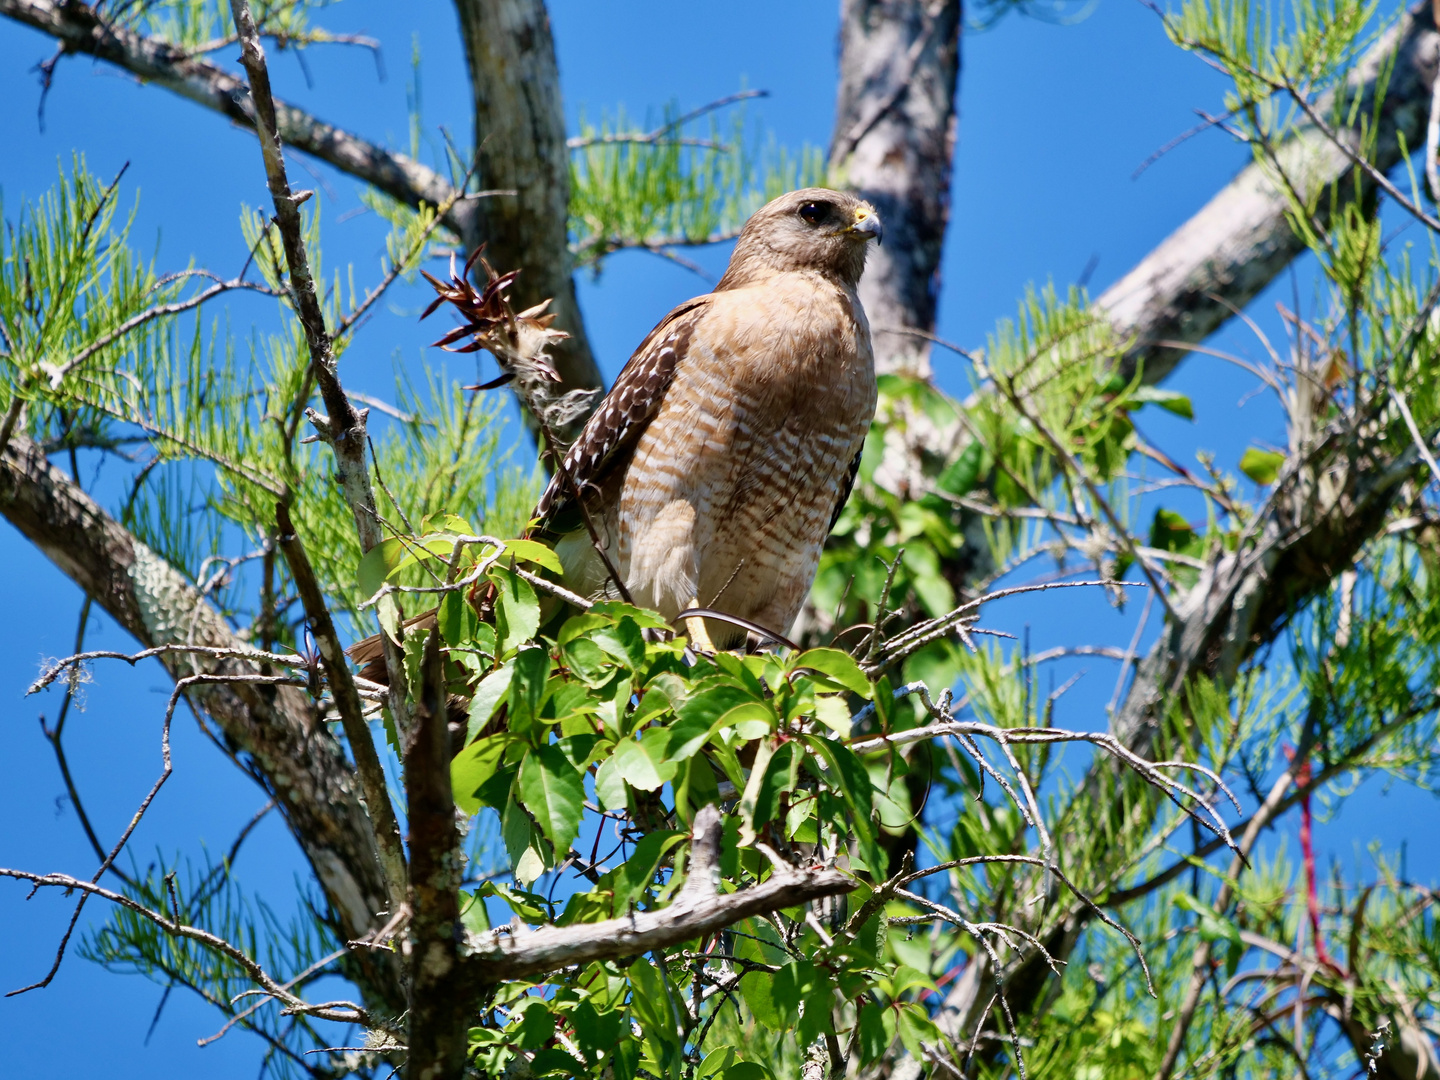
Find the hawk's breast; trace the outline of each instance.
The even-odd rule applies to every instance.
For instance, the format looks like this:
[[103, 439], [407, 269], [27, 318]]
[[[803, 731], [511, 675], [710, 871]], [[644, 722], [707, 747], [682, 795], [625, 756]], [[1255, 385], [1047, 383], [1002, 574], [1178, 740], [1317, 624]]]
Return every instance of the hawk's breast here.
[[794, 273], [777, 275], [763, 284], [716, 294], [697, 326], [661, 407], [641, 437], [625, 475], [614, 521], [617, 563], [635, 599], [671, 617], [692, 604], [717, 608], [784, 633], [796, 617], [812, 582], [823, 542], [874, 413], [876, 389], [868, 326], [855, 295], [818, 274]]

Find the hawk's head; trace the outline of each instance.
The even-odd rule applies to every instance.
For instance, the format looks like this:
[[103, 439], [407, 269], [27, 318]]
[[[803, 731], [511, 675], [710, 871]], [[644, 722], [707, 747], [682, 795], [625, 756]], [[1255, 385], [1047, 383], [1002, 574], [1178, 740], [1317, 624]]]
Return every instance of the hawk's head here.
[[743, 227], [726, 273], [717, 288], [735, 287], [770, 273], [806, 269], [823, 271], [854, 287], [863, 271], [868, 241], [881, 239], [882, 227], [878, 214], [870, 204], [850, 194], [823, 188], [808, 188], [790, 192], [773, 200], [754, 214]]

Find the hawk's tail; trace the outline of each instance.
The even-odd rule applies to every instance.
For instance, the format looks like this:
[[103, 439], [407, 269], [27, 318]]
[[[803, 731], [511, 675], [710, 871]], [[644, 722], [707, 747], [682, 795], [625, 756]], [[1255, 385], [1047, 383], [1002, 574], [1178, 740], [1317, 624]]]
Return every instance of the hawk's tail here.
[[[346, 655], [360, 667], [358, 674], [362, 678], [382, 686], [388, 685], [389, 679], [384, 657], [384, 642], [382, 634], [375, 634], [360, 641], [346, 649]], [[480, 582], [471, 592], [468, 598], [482, 621], [489, 622], [493, 621], [495, 586], [488, 582]], [[411, 631], [425, 633], [437, 627], [437, 610], [433, 609], [407, 620], [402, 624], [407, 637]]]

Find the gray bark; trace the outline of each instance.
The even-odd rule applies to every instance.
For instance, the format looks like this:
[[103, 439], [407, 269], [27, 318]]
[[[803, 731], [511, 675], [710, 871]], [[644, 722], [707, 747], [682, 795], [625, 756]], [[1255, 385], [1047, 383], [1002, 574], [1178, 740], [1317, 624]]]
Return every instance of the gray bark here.
[[873, 328], [878, 369], [928, 377], [929, 344], [923, 338], [892, 332], [901, 328], [933, 333], [939, 289], [939, 266], [949, 214], [950, 177], [957, 125], [955, 93], [960, 64], [961, 2], [951, 0], [842, 0], [838, 102], [829, 163], [847, 186], [875, 205], [885, 225], [885, 242], [871, 253], [858, 291]]
[[[565, 390], [602, 386], [575, 296], [568, 243], [569, 160], [553, 42], [542, 0], [456, 0], [474, 94], [478, 175], [482, 187], [515, 192], [456, 202], [447, 219], [469, 249], [487, 243], [487, 258], [501, 270], [524, 269], [514, 292], [520, 309], [552, 297], [558, 326], [572, 337], [551, 350]], [[0, 14], [54, 36], [67, 52], [95, 56], [213, 110], [246, 127], [255, 127], [254, 107], [244, 80], [204, 59], [195, 58], [168, 44], [112, 25], [91, 5], [44, 0], [0, 0]], [[276, 100], [276, 125], [281, 141], [366, 182], [407, 205], [441, 205], [455, 193], [452, 184], [433, 169]]]
[[602, 380], [590, 350], [575, 293], [567, 231], [570, 190], [569, 159], [554, 44], [543, 0], [456, 0], [473, 93], [477, 173], [481, 187], [515, 192], [469, 203], [462, 224], [467, 248], [486, 243], [486, 258], [501, 271], [523, 268], [512, 295], [519, 310], [551, 298], [557, 328], [572, 336], [551, 348], [552, 359], [566, 389], [601, 387]]

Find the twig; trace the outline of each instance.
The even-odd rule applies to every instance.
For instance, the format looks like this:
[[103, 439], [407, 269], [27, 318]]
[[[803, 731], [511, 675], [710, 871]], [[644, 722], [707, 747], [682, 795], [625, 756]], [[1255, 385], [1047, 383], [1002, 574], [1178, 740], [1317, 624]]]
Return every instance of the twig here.
[[[1403, 396], [1395, 386], [1390, 385], [1389, 394], [1400, 412], [1419, 452], [1436, 480], [1440, 482], [1440, 466], [1437, 462], [1418, 426]], [[1440, 86], [1440, 78], [1437, 78], [1437, 86]]]
[[[1292, 763], [1275, 782], [1263, 803], [1252, 818], [1242, 837], [1223, 884], [1216, 898], [1215, 909], [1223, 913], [1227, 909], [1234, 894], [1242, 865], [1248, 864], [1247, 857], [1263, 829], [1279, 809], [1297, 778], [1297, 766]], [[1211, 942], [1203, 941], [1195, 948], [1190, 984], [1171, 1033], [1165, 1054], [1157, 1074], [1157, 1080], [1168, 1080], [1173, 1074], [1199, 1003], [1210, 970]], [[1308, 718], [1294, 755], [1294, 761], [1305, 761], [1314, 741], [1314, 723]]]
[[[188, 687], [202, 683], [223, 683], [246, 682], [268, 684], [304, 685], [302, 681], [282, 676], [241, 676], [200, 674], [178, 679], [166, 707], [162, 728], [162, 773], [142, 800], [130, 822], [89, 883], [80, 882], [65, 875], [37, 875], [0, 868], [0, 876], [18, 877], [33, 881], [38, 885], [54, 884], [49, 878], [62, 877], [75, 884], [69, 887], [80, 888], [82, 893], [60, 942], [51, 968], [40, 981], [9, 992], [4, 996], [9, 997], [48, 986], [58, 971], [70, 939], [89, 895], [95, 893], [112, 898], [116, 895], [95, 885], [122, 851], [153, 800], [173, 771], [170, 748], [170, 729], [176, 705]], [[139, 908], [134, 902], [122, 897], [127, 903]]]
[[[104, 21], [91, 6], [49, 0], [0, 0], [0, 13], [60, 40], [66, 53], [94, 56], [210, 109], [248, 128], [256, 125], [255, 105], [243, 81], [224, 69], [187, 55], [171, 44]], [[451, 195], [452, 185], [434, 171], [412, 159], [329, 124], [284, 102], [276, 102], [274, 110], [284, 142], [368, 183], [409, 206], [442, 204]]]
[[280, 666], [306, 668], [309, 662], [303, 657], [295, 654], [280, 654], [255, 650], [176, 644], [168, 644], [130, 653], [102, 650], [78, 653], [53, 663], [26, 691], [26, 696], [39, 692], [53, 683], [67, 668], [98, 659], [115, 659], [124, 661], [132, 666], [145, 659], [172, 654], [192, 654], [229, 659], [241, 659]]
[[[54, 728], [47, 728], [43, 714], [40, 718], [42, 732], [52, 746], [71, 804], [74, 808], [83, 830], [97, 857], [103, 861], [105, 853], [82, 802], [68, 764], [68, 760], [63, 747], [63, 732], [70, 707], [75, 700], [79, 679], [78, 675], [67, 681], [66, 690]], [[82, 645], [93, 601], [87, 593], [77, 622], [76, 639], [76, 650]], [[133, 884], [128, 874], [113, 865], [109, 869], [127, 885]]]
[[[768, 90], [744, 90], [724, 96], [699, 107], [646, 133], [623, 133], [595, 137], [577, 136], [567, 139], [567, 149], [573, 150], [582, 149], [595, 145], [620, 142], [655, 143], [663, 139], [667, 134], [704, 115], [740, 101], [768, 96]], [[682, 140], [688, 145], [714, 146], [714, 144], [701, 140]]]
[[56, 873], [42, 874], [0, 867], [0, 876], [31, 882], [36, 888], [55, 887], [83, 892], [82, 901], [90, 895], [95, 895], [131, 910], [173, 936], [196, 941], [224, 955], [239, 965], [251, 979], [259, 984], [272, 996], [284, 1003], [288, 1011], [334, 1021], [374, 1026], [376, 1022], [361, 1006], [348, 1002], [334, 1002], [312, 1005], [291, 994], [264, 971], [262, 967], [244, 951], [227, 941], [205, 930], [180, 923], [146, 907], [127, 896], [68, 875]]
[[363, 711], [357, 687], [317, 578], [291, 520], [286, 500], [276, 504], [277, 543], [284, 554], [316, 640], [334, 701], [361, 780], [367, 810], [373, 826], [380, 864], [386, 881], [391, 912], [399, 910], [406, 900], [407, 869], [401, 836], [381, 764]]
[[58, 389], [65, 378], [93, 355], [136, 329], [154, 320], [182, 313], [201, 306], [217, 296], [236, 290], [249, 290], [272, 296], [281, 296], [285, 294], [258, 283], [236, 279], [220, 282], [189, 298], [155, 306], [133, 315], [119, 326], [85, 347], [62, 365], [40, 364], [41, 368], [46, 374], [52, 390]]
[[[231, 0], [230, 6], [242, 47], [241, 61], [248, 74], [255, 114], [255, 126], [289, 273], [292, 300], [306, 339], [310, 360], [308, 369], [320, 391], [329, 416], [305, 410], [321, 438], [332, 448], [341, 490], [351, 510], [363, 554], [382, 541], [366, 457], [365, 410], [355, 411], [337, 376], [332, 338], [328, 332], [310, 268], [299, 207], [307, 193], [293, 194], [287, 177], [266, 60], [247, 0]], [[368, 726], [363, 723], [342, 649], [318, 589], [307, 606], [307, 615], [321, 640], [322, 652], [338, 702], [343, 695], [342, 716], [347, 716], [347, 738], [368, 741]], [[382, 633], [382, 648], [386, 663], [392, 717], [402, 733], [409, 728], [405, 668], [398, 644]], [[378, 832], [387, 834], [380, 842], [394, 903], [403, 895], [403, 878], [397, 879], [398, 826], [393, 843], [383, 809], [371, 804]], [[276, 502], [288, 512], [288, 489]], [[291, 550], [299, 551], [298, 540]]]

